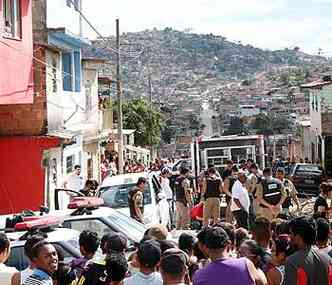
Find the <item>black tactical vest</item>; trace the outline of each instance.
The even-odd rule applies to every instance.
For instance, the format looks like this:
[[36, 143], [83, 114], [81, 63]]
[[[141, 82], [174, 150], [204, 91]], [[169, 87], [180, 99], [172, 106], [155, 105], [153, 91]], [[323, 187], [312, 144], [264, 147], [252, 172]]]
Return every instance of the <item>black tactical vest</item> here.
[[[262, 183], [263, 189], [263, 199], [268, 203], [271, 205], [276, 205], [280, 202], [281, 198], [281, 191], [282, 186], [281, 182], [275, 179], [268, 181], [265, 179], [263, 179], [261, 183]], [[267, 208], [263, 205], [260, 205], [265, 208]]]
[[205, 194], [205, 198], [219, 198], [221, 193], [220, 194], [219, 188], [220, 190], [220, 186], [221, 180], [219, 179], [215, 179], [207, 178], [206, 180], [207, 188]]
[[187, 203], [185, 194], [185, 190], [183, 186], [182, 187], [183, 182], [186, 178], [187, 177], [180, 176], [176, 178], [175, 185], [175, 197], [177, 202], [182, 202], [185, 206]]

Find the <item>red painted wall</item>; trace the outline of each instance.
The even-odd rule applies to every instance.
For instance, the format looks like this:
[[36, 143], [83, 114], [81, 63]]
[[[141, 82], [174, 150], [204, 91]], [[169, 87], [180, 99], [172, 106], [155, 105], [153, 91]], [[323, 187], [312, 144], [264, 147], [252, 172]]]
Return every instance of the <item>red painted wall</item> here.
[[[0, 136], [32, 136], [45, 135], [47, 128], [47, 100], [45, 83], [46, 85], [46, 71], [45, 66], [36, 61], [34, 64], [34, 77], [35, 81], [34, 90], [33, 103], [25, 104], [0, 104]], [[41, 61], [46, 61], [46, 52], [44, 46], [34, 45], [34, 56]]]
[[3, 13], [3, 0], [0, 0], [0, 104], [12, 104], [33, 103], [33, 51], [32, 28], [32, 8], [31, 10], [32, 0], [21, 0], [22, 32], [22, 39], [13, 39], [4, 37], [3, 33], [4, 27], [4, 22], [2, 17]]
[[0, 156], [1, 160], [0, 167], [0, 214], [16, 213], [26, 209], [30, 209], [37, 210], [44, 202], [44, 171], [42, 165], [42, 154], [45, 149], [57, 146], [59, 143], [58, 139], [46, 137], [9, 137], [7, 138], [0, 138]]

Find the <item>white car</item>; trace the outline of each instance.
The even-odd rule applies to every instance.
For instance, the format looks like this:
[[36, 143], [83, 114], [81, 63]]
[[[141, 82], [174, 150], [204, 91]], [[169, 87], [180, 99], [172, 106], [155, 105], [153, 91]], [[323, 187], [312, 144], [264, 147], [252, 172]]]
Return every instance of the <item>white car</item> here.
[[[77, 258], [81, 256], [79, 248], [79, 238], [80, 232], [75, 230], [63, 228], [53, 227], [39, 229], [48, 237], [46, 239], [51, 243], [60, 246], [64, 252], [65, 262], [70, 262], [73, 258]], [[27, 239], [32, 232], [38, 228], [37, 226], [30, 230], [22, 228], [20, 230], [16, 230], [12, 232], [5, 232], [10, 241], [11, 246], [11, 250], [10, 255], [7, 261], [6, 260], [6, 265], [13, 267], [20, 271], [28, 267], [28, 261], [24, 253], [24, 246]]]
[[144, 222], [147, 226], [155, 224], [159, 224], [160, 220], [157, 209], [157, 200], [156, 198], [160, 190], [160, 186], [158, 180], [154, 174], [142, 173], [131, 173], [133, 174], [128, 174], [113, 176], [105, 178], [100, 187], [99, 191], [99, 195], [104, 201], [106, 206], [116, 209], [122, 212], [128, 216], [130, 216], [130, 212], [128, 204], [128, 195], [131, 190], [135, 187], [136, 183], [140, 177], [146, 178], [148, 182], [145, 187], [144, 194], [143, 192], [144, 200]]
[[122, 233], [128, 240], [128, 247], [129, 251], [139, 243], [143, 237], [146, 230], [145, 226], [137, 221], [114, 209], [107, 207], [95, 207], [93, 208], [63, 210], [50, 212], [49, 215], [59, 216], [62, 221], [62, 227], [75, 230], [81, 232], [84, 230], [88, 230], [96, 232], [100, 238], [104, 235], [110, 233]]

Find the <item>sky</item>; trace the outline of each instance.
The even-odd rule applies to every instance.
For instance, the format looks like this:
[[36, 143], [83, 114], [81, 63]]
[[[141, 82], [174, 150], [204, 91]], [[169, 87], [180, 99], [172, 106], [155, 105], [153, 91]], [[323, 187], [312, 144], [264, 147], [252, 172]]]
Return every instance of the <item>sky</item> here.
[[[272, 50], [298, 46], [303, 51], [313, 54], [317, 54], [320, 47], [326, 56], [332, 56], [332, 22], [330, 18], [332, 7], [332, 0], [166, 0], [83, 0], [83, 13], [103, 36], [115, 35], [115, 19], [119, 17], [121, 32], [133, 32], [156, 28], [161, 29], [169, 27], [179, 30], [190, 30], [195, 33], [215, 34], [224, 36], [229, 40]], [[74, 33], [78, 33], [78, 14], [74, 9], [66, 6], [66, 0], [48, 0], [48, 27], [67, 27]], [[88, 26], [84, 25], [84, 36], [94, 39], [96, 35]]]

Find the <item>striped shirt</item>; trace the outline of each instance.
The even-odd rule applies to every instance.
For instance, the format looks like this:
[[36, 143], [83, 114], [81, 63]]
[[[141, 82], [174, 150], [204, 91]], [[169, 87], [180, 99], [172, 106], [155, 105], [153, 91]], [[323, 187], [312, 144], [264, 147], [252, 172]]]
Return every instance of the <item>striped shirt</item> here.
[[31, 275], [27, 277], [23, 284], [24, 285], [53, 285], [53, 283], [52, 279], [50, 275], [44, 271], [39, 269], [35, 269]]

